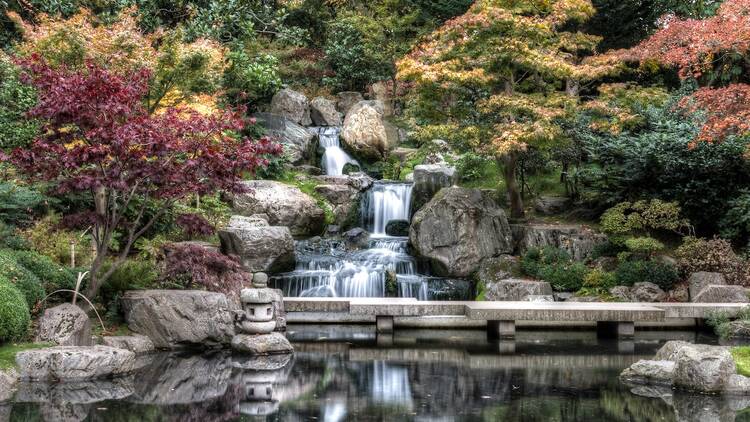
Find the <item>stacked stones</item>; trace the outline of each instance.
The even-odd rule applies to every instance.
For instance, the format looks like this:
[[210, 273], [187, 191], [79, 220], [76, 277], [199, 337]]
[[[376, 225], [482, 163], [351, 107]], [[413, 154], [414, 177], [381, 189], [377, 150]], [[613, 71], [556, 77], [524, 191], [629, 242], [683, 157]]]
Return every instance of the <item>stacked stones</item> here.
[[277, 320], [281, 313], [281, 297], [278, 291], [267, 287], [268, 276], [264, 273], [256, 273], [253, 278], [253, 288], [242, 290], [240, 300], [242, 304], [242, 310], [236, 312], [235, 321], [236, 334], [231, 343], [233, 349], [237, 352], [253, 355], [265, 355], [287, 353], [293, 353], [293, 347], [282, 333], [276, 331], [278, 322]]

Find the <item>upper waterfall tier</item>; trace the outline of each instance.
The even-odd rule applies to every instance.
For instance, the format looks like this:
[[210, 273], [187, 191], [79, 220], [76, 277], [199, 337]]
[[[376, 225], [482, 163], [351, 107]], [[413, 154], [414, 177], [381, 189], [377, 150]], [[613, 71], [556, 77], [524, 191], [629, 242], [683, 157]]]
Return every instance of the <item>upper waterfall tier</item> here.
[[346, 164], [353, 164], [359, 166], [359, 163], [345, 152], [341, 147], [339, 135], [341, 129], [337, 127], [320, 127], [312, 129], [318, 134], [320, 146], [324, 148], [324, 152], [321, 164], [327, 175], [339, 176], [343, 174], [343, 169]]

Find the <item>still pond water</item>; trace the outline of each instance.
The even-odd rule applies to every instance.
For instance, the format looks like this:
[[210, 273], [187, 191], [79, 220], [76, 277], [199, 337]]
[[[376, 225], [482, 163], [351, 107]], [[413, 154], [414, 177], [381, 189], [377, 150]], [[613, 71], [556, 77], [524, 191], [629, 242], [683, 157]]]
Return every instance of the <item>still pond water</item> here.
[[662, 389], [642, 388], [632, 390], [618, 382], [618, 373], [635, 361], [650, 358], [668, 338], [711, 343], [716, 339], [691, 332], [638, 332], [634, 341], [605, 340], [588, 331], [520, 331], [515, 341], [488, 341], [482, 331], [420, 330], [400, 330], [393, 336], [378, 338], [371, 327], [349, 326], [291, 327], [288, 334], [297, 351], [293, 358], [241, 359], [224, 354], [202, 355], [159, 354], [143, 360], [143, 368], [136, 376], [119, 380], [56, 385], [22, 384], [12, 404], [0, 405], [0, 421], [299, 421], [696, 421], [750, 421], [750, 400], [685, 395]]

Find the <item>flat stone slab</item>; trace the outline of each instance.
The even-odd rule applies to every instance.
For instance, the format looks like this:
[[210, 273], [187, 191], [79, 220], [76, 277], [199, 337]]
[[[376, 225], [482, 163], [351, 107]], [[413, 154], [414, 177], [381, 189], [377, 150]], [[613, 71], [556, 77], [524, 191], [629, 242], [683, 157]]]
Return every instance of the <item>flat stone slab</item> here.
[[517, 320], [540, 321], [610, 321], [614, 322], [623, 321], [662, 321], [665, 314], [664, 310], [652, 306], [612, 303], [574, 302], [474, 302], [466, 305], [466, 316], [471, 319], [513, 321]]
[[391, 302], [391, 298], [386, 302], [381, 301], [363, 300], [358, 299], [350, 301], [350, 314], [355, 315], [396, 316], [423, 316], [446, 315], [464, 315], [466, 304], [474, 302], [448, 301], [418, 301], [415, 299], [408, 299], [405, 301]]
[[118, 376], [126, 374], [134, 370], [135, 354], [130, 351], [118, 348], [106, 346], [59, 346], [48, 348], [22, 351], [15, 356], [22, 380], [40, 381], [45, 380], [85, 380]]

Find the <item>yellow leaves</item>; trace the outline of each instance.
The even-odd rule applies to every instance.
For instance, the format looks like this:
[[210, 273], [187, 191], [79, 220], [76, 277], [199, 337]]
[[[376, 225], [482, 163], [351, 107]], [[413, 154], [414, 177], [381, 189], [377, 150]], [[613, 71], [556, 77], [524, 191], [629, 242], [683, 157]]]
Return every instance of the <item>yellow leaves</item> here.
[[491, 141], [492, 152], [497, 155], [505, 155], [512, 152], [524, 152], [531, 145], [538, 147], [545, 148], [554, 143], [563, 135], [561, 128], [553, 123], [542, 121], [526, 122], [527, 123], [514, 122], [502, 123], [495, 126], [495, 129], [498, 134]]
[[643, 123], [643, 117], [639, 114], [640, 109], [650, 106], [663, 106], [669, 98], [666, 89], [655, 87], [641, 87], [636, 85], [620, 83], [612, 84], [604, 84], [599, 87], [599, 99], [589, 101], [583, 105], [583, 109], [587, 111], [593, 117], [589, 127], [595, 131], [617, 135], [626, 130], [632, 130]]

